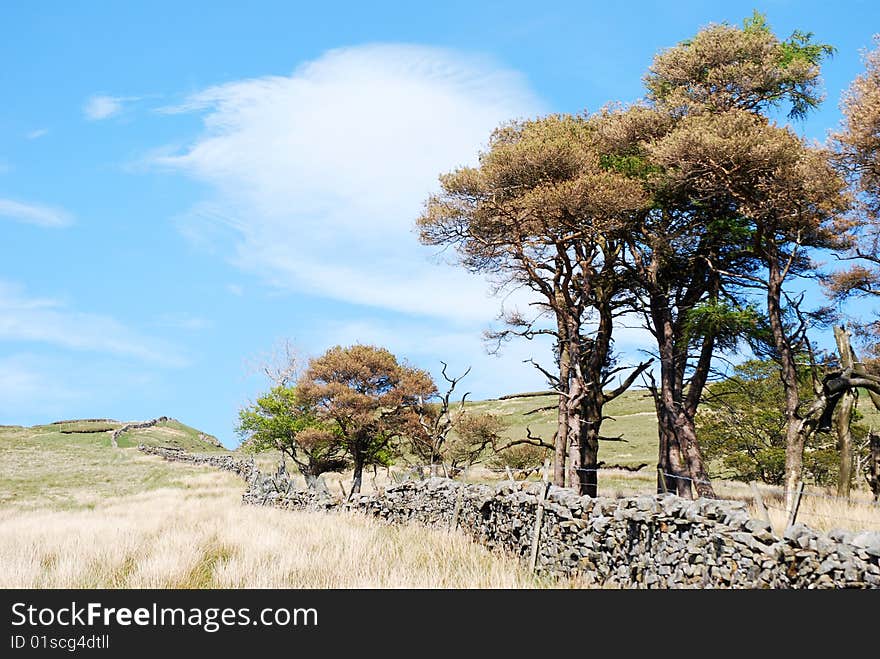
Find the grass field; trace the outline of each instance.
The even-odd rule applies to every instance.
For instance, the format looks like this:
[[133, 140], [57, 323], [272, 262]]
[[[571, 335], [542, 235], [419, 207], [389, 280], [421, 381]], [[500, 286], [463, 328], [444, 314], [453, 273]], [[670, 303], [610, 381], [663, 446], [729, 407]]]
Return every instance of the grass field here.
[[[223, 451], [200, 439], [198, 431], [174, 420], [120, 436], [118, 449], [111, 446], [109, 429], [120, 427], [120, 422], [93, 421], [31, 427], [0, 426], [0, 565], [0, 587], [521, 587], [574, 586], [578, 583], [552, 583], [534, 578], [512, 557], [491, 553], [460, 535], [414, 527], [394, 528], [360, 516], [281, 511], [240, 506], [243, 482], [229, 474], [145, 455], [135, 449], [138, 443], [175, 446], [200, 453]], [[626, 442], [603, 442], [599, 458], [610, 464], [649, 464], [638, 473], [610, 469], [600, 473], [600, 495], [613, 497], [655, 491], [656, 433], [651, 402], [642, 392], [632, 390], [608, 406], [603, 435], [623, 434]], [[880, 508], [860, 489], [849, 504], [832, 498], [833, 492], [809, 487], [798, 520], [823, 531], [835, 528], [880, 530]], [[471, 404], [473, 409], [505, 416], [507, 438], [523, 437], [527, 425], [536, 433], [551, 437], [554, 412], [524, 413], [554, 403], [549, 397], [481, 401]], [[407, 473], [402, 465], [365, 474], [364, 489], [386, 487]], [[786, 523], [779, 491], [761, 487], [775, 531], [781, 533]], [[716, 490], [722, 497], [749, 502], [758, 516], [748, 484], [716, 481]], [[468, 481], [489, 482], [507, 477], [477, 465], [465, 474]], [[325, 475], [330, 492], [339, 495], [348, 484], [350, 473]], [[256, 459], [262, 469], [273, 469], [279, 456], [265, 453]], [[880, 427], [880, 415], [866, 414], [866, 423]]]
[[[0, 507], [0, 587], [54, 588], [59, 587], [112, 588], [208, 588], [212, 587], [351, 588], [379, 587], [398, 588], [521, 588], [560, 585], [532, 577], [516, 559], [491, 552], [460, 535], [416, 527], [390, 527], [357, 515], [296, 512], [240, 505], [241, 480], [223, 472], [187, 473], [186, 486], [166, 487], [106, 500], [86, 508], [61, 510]], [[182, 465], [169, 465], [169, 471], [178, 471]]]
[[198, 439], [198, 432], [173, 422], [132, 432], [113, 449], [107, 432], [64, 434], [60, 430], [97, 428], [101, 423], [38, 426], [33, 428], [0, 426], [0, 583], [0, 587], [23, 588], [81, 587], [140, 588], [163, 587], [420, 588], [524, 588], [569, 585], [534, 578], [515, 558], [494, 553], [468, 540], [465, 536], [415, 527], [390, 527], [360, 516], [283, 511], [241, 506], [242, 480], [230, 474], [147, 456], [132, 447], [139, 443], [175, 444], [204, 453], [219, 450]]

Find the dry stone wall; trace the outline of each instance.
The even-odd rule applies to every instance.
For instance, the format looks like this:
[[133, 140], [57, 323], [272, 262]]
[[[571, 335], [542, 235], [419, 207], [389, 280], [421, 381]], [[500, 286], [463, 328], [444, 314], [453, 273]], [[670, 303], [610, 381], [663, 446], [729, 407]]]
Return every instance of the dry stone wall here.
[[204, 455], [192, 454], [178, 448], [149, 446], [141, 444], [137, 447], [141, 452], [151, 455], [156, 455], [170, 461], [187, 463], [212, 467], [220, 470], [232, 472], [246, 480], [260, 476], [260, 472], [256, 468], [253, 460], [241, 460], [228, 455]]
[[880, 588], [880, 532], [834, 531], [825, 535], [800, 524], [787, 529], [783, 537], [775, 536], [764, 522], [750, 518], [744, 503], [709, 499], [688, 500], [672, 495], [649, 495], [616, 499], [581, 497], [566, 489], [551, 487], [542, 505], [540, 494], [544, 485], [536, 482], [524, 488], [509, 482], [494, 486], [466, 484], [439, 478], [402, 483], [377, 494], [354, 495], [346, 502], [296, 486], [283, 469], [268, 477], [251, 466], [238, 468], [220, 458], [193, 457], [181, 451], [167, 455], [148, 449], [167, 458], [216, 465], [238, 473], [248, 481], [243, 503], [291, 509], [353, 510], [392, 523], [418, 523], [440, 529], [458, 528], [489, 547], [504, 550], [525, 558], [530, 555], [538, 507], [544, 507], [538, 547], [537, 570], [551, 575], [583, 577], [595, 584], [631, 588]]

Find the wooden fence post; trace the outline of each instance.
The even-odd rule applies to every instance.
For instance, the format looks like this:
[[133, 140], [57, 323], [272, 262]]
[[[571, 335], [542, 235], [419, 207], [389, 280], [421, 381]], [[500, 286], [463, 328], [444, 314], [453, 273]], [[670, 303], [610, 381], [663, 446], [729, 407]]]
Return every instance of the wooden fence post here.
[[535, 525], [533, 533], [530, 560], [530, 569], [533, 573], [536, 569], [540, 540], [541, 528], [542, 526], [545, 500], [550, 487], [549, 481], [544, 481], [542, 485], [537, 505]]
[[805, 485], [802, 480], [795, 495], [790, 516], [787, 524], [787, 528], [793, 526], [796, 520], [801, 500]]

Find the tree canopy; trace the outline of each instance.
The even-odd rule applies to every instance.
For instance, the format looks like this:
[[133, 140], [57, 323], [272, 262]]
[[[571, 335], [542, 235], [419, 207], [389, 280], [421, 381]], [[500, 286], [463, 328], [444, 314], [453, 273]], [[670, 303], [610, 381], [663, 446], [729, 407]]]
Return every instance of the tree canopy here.
[[354, 471], [351, 492], [360, 492], [364, 466], [372, 464], [386, 465], [390, 459], [390, 446], [393, 439], [405, 431], [415, 407], [436, 393], [436, 386], [428, 372], [400, 363], [388, 349], [359, 344], [347, 347], [336, 346], [310, 361], [298, 385], [299, 394], [320, 421], [336, 424], [339, 440], [352, 460]]

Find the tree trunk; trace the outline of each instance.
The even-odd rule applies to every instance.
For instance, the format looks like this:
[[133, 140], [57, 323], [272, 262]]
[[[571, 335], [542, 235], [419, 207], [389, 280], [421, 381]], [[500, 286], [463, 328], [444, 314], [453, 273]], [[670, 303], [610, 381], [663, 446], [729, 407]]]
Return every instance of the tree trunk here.
[[574, 380], [571, 384], [567, 404], [567, 418], [566, 441], [568, 448], [568, 485], [579, 494], [583, 494], [582, 489], [582, 478], [585, 476], [581, 443], [583, 434], [583, 425], [580, 384]]
[[564, 393], [560, 393], [558, 407], [558, 420], [557, 429], [554, 441], [554, 461], [553, 484], [563, 488], [566, 483], [566, 461], [568, 430], [568, 401], [567, 394], [568, 388], [567, 384], [569, 375], [568, 371], [567, 358], [560, 359], [560, 387]]
[[802, 479], [805, 438], [802, 433], [800, 423], [796, 422], [787, 424], [786, 431], [785, 468], [785, 491], [786, 510], [789, 515], [794, 507], [795, 495]]
[[850, 424], [855, 400], [855, 396], [851, 391], [847, 390], [840, 399], [835, 422], [837, 436], [840, 453], [840, 462], [837, 493], [839, 497], [849, 498], [853, 471], [853, 444]]
[[581, 432], [579, 441], [581, 470], [578, 489], [579, 493], [594, 498], [598, 496], [598, 466], [599, 434], [602, 412], [602, 408], [585, 400], [582, 406], [582, 417]]
[[306, 485], [309, 490], [315, 490], [317, 486], [317, 480], [320, 475], [312, 461], [306, 462], [299, 459], [294, 451], [282, 450], [282, 456], [287, 456], [293, 461], [304, 478]]
[[594, 498], [598, 496], [598, 451], [599, 447], [598, 432], [590, 426], [586, 426], [586, 431], [581, 439], [582, 459], [582, 479], [580, 484], [581, 494]]
[[654, 395], [658, 418], [658, 430], [660, 441], [658, 461], [668, 480], [671, 474], [673, 487], [667, 482], [667, 489], [685, 497], [691, 497], [692, 484], [700, 496], [711, 498], [715, 497], [702, 461], [702, 457], [697, 443], [693, 417], [688, 415], [684, 409], [682, 385], [685, 369], [680, 360], [688, 358], [676, 346], [676, 332], [669, 309], [669, 301], [661, 294], [651, 299], [652, 317], [658, 344], [658, 352], [660, 359], [660, 388]]
[[359, 454], [355, 454], [353, 457], [354, 469], [352, 481], [351, 494], [361, 493], [362, 478], [364, 465], [363, 457]]
[[685, 498], [692, 498], [690, 479], [679, 477], [684, 476], [679, 445], [670, 417], [659, 399], [659, 394], [655, 394], [655, 407], [658, 423], [659, 450], [658, 457], [658, 478], [657, 489], [658, 493], [669, 492]]
[[786, 510], [790, 516], [793, 507], [795, 494], [802, 480], [803, 466], [803, 453], [805, 444], [804, 425], [798, 414], [800, 395], [798, 388], [797, 368], [791, 344], [783, 321], [782, 298], [782, 287], [784, 275], [780, 267], [780, 256], [775, 250], [775, 246], [770, 246], [767, 258], [768, 263], [767, 314], [774, 346], [777, 352], [780, 366], [780, 376], [783, 387], [785, 400], [784, 414], [786, 419], [785, 443], [785, 488]]
[[[849, 498], [853, 472], [853, 443], [851, 429], [851, 423], [855, 399], [855, 393], [849, 389], [844, 392], [838, 404], [838, 408], [835, 420], [835, 426], [840, 454], [840, 464], [838, 480], [837, 495], [842, 497]], [[834, 333], [842, 369], [853, 369], [855, 358], [849, 339], [850, 334], [844, 327], [834, 326]]]
[[706, 498], [717, 498], [709, 478], [696, 437], [695, 424], [694, 419], [683, 412], [678, 412], [675, 424], [677, 442], [683, 461], [687, 466], [687, 470], [698, 496]]
[[554, 462], [553, 483], [560, 487], [565, 487], [567, 478], [566, 463], [569, 446], [568, 437], [569, 384], [571, 373], [571, 357], [569, 349], [569, 330], [567, 320], [561, 311], [567, 307], [564, 298], [558, 291], [556, 301], [557, 327], [557, 336], [559, 376], [557, 384], [559, 390], [558, 415], [557, 429], [554, 441]]
[[308, 489], [312, 491], [317, 488], [317, 483], [319, 474], [312, 473], [314, 472], [308, 468], [299, 468], [304, 478]]

